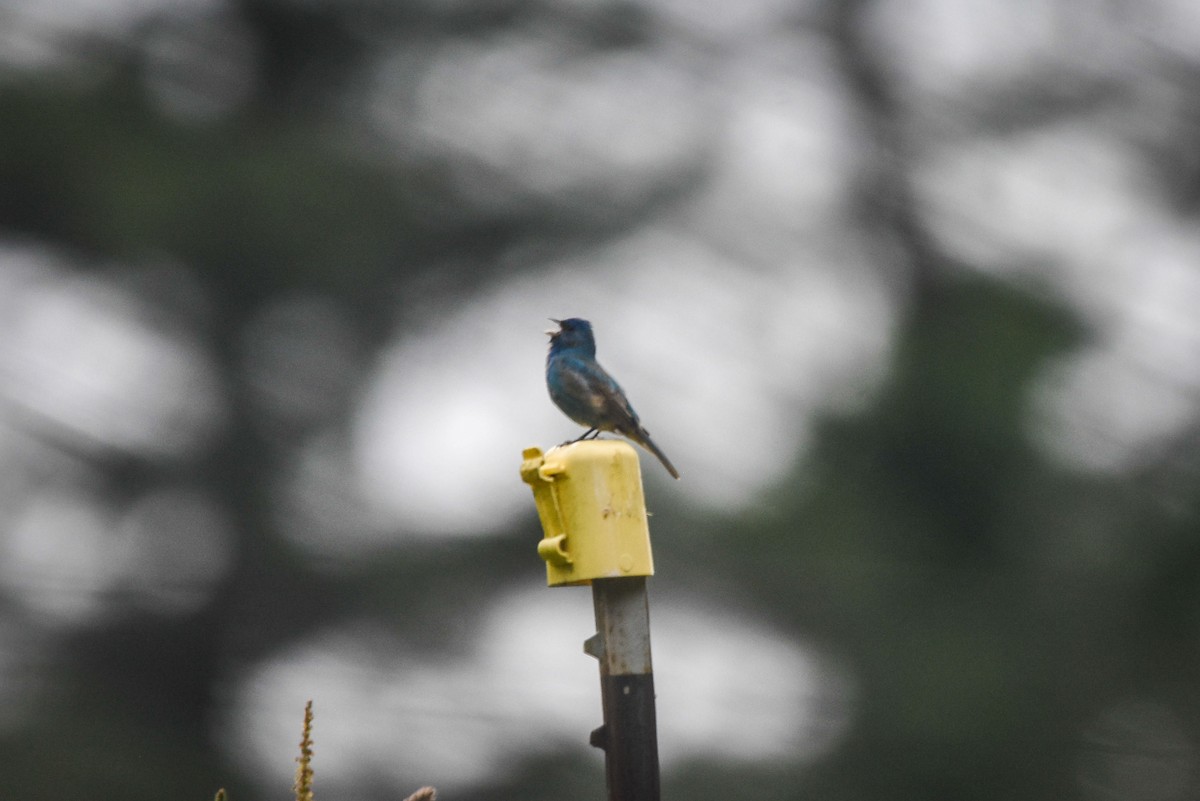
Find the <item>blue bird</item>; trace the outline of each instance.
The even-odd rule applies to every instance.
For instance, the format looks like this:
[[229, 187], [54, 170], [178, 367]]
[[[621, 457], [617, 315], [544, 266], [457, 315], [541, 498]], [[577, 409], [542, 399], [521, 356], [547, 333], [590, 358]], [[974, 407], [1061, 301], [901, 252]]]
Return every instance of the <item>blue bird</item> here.
[[578, 318], [551, 321], [559, 326], [559, 331], [548, 331], [550, 342], [546, 366], [546, 380], [551, 399], [569, 418], [589, 429], [577, 441], [595, 437], [603, 430], [623, 435], [656, 456], [670, 474], [678, 480], [679, 474], [664, 453], [654, 444], [619, 385], [595, 360], [596, 346], [590, 321]]

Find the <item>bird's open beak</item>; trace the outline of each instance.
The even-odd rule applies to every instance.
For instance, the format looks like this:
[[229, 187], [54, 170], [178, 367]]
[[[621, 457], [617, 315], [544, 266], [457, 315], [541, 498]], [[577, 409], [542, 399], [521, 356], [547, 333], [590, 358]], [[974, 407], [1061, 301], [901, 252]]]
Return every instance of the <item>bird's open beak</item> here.
[[556, 319], [552, 318], [548, 318], [551, 322], [556, 324], [556, 325], [560, 326], [560, 330], [546, 330], [544, 333], [552, 337], [554, 337], [561, 333], [561, 320]]

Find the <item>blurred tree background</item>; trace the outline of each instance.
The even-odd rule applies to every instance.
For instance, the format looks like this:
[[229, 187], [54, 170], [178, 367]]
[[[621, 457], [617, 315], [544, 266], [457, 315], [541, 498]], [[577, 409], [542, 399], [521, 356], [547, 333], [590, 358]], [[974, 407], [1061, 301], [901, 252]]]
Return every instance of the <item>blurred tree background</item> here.
[[287, 796], [306, 699], [315, 699], [315, 794], [324, 800], [395, 799], [431, 783], [448, 799], [603, 799], [602, 756], [585, 745], [601, 714], [594, 664], [578, 651], [591, 629], [588, 592], [544, 588], [532, 504], [517, 474], [521, 448], [575, 436], [542, 388], [545, 318], [580, 315], [596, 322], [601, 360], [617, 374], [684, 480], [673, 484], [644, 459], [659, 574], [651, 583], [665, 798], [1186, 800], [1200, 793], [1200, 232], [1200, 16], [1191, 0], [746, 0], [540, 0], [0, 0], [0, 796], [21, 800], [207, 798], [224, 785], [235, 801]]

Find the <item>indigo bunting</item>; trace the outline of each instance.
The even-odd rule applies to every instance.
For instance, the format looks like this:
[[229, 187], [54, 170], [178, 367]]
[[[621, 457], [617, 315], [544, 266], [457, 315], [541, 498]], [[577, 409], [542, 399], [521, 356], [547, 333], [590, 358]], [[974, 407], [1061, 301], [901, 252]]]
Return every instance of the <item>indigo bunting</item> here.
[[578, 318], [551, 320], [561, 328], [557, 331], [548, 331], [550, 342], [546, 366], [546, 379], [551, 400], [572, 420], [589, 429], [574, 442], [595, 437], [602, 431], [610, 431], [623, 435], [653, 454], [673, 477], [679, 479], [679, 474], [666, 456], [653, 442], [619, 385], [595, 360], [596, 347], [590, 321]]

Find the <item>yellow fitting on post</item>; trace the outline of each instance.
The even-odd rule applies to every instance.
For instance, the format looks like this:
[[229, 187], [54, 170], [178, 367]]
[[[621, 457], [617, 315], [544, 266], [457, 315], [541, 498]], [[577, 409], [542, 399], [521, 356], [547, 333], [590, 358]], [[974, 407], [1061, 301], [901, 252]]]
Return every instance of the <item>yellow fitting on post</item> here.
[[547, 454], [535, 447], [524, 450], [521, 477], [531, 486], [544, 535], [536, 550], [547, 566], [548, 586], [588, 584], [594, 578], [613, 578], [654, 575], [648, 524], [637, 452], [628, 444], [617, 440], [589, 440], [551, 449]]

